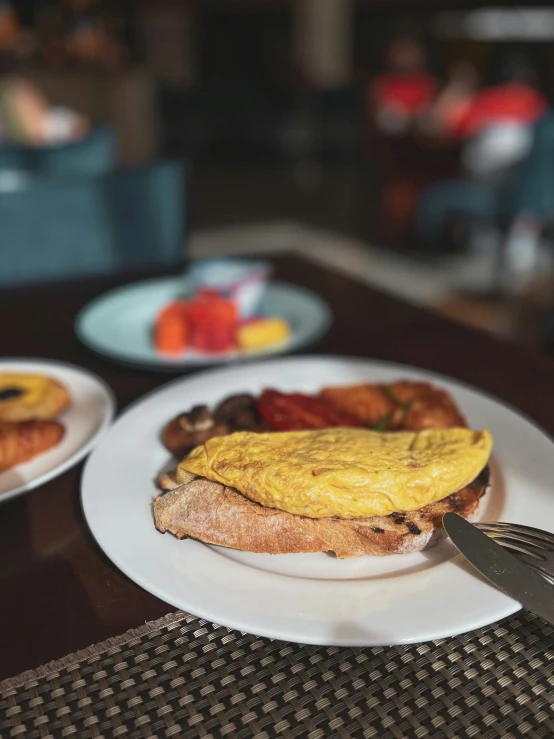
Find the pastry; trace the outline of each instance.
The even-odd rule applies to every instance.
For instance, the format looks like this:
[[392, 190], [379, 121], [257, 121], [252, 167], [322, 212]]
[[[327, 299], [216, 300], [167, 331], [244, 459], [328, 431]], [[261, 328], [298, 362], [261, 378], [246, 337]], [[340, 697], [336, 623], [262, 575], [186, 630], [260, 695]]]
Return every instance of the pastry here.
[[0, 422], [19, 422], [33, 420], [52, 420], [70, 404], [70, 394], [61, 383], [49, 377], [41, 375], [9, 373], [0, 373]]
[[33, 420], [17, 423], [0, 423], [0, 472], [26, 462], [57, 445], [61, 440], [65, 432], [64, 428], [59, 422], [51, 420]]

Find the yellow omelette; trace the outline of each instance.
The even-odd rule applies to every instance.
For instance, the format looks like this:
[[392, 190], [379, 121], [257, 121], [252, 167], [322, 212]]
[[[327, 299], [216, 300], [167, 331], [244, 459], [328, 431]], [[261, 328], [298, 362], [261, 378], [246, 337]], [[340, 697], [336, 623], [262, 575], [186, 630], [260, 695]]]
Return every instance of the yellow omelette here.
[[430, 429], [417, 432], [379, 432], [354, 428], [333, 428], [322, 430], [268, 433], [237, 432], [231, 435], [213, 438], [194, 450], [179, 466], [179, 474], [183, 480], [191, 473], [236, 489], [246, 497], [264, 506], [314, 518], [335, 517], [347, 519], [387, 515], [391, 513], [412, 511], [442, 499], [471, 483], [486, 465], [492, 450], [492, 438], [489, 430], [477, 431], [464, 428]]

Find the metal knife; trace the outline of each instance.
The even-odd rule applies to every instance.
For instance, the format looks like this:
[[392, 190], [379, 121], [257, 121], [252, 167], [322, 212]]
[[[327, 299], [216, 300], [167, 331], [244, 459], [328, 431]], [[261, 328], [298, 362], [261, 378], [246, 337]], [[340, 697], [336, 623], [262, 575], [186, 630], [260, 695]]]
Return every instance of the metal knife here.
[[506, 594], [516, 600], [525, 608], [554, 625], [554, 586], [535, 571], [519, 560], [491, 538], [456, 513], [448, 512], [443, 517], [443, 524], [448, 534], [458, 549], [476, 569], [494, 585]]

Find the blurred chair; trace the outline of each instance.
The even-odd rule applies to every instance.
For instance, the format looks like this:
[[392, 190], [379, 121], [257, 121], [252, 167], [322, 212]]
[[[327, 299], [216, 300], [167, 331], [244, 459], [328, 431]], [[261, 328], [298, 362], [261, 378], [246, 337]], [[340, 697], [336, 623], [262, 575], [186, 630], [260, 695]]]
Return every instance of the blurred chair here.
[[[438, 181], [424, 190], [419, 203], [417, 219], [419, 232], [424, 243], [431, 248], [440, 249], [442, 240], [449, 225], [455, 220], [462, 220], [473, 226], [485, 225], [497, 229], [500, 235], [506, 230], [510, 220], [520, 207], [517, 200], [525, 201], [525, 193], [529, 192], [536, 168], [534, 161], [536, 154], [538, 140], [543, 136], [544, 122], [550, 117], [546, 114], [533, 127], [501, 122], [486, 127], [467, 142], [462, 152], [463, 179]], [[537, 188], [531, 186], [535, 198]], [[548, 128], [549, 135], [552, 127], [551, 122]]]
[[540, 119], [534, 127], [532, 144], [512, 189], [510, 201], [510, 210], [512, 218], [522, 213], [530, 214], [546, 229], [552, 230], [554, 223], [554, 110], [551, 110]]
[[437, 251], [441, 248], [447, 228], [455, 221], [461, 220], [475, 224], [480, 224], [488, 226], [497, 226], [500, 220], [503, 220], [504, 212], [503, 200], [496, 188], [490, 185], [471, 181], [457, 180], [445, 180], [433, 184], [424, 190], [419, 202], [417, 217], [419, 233], [424, 243]]
[[18, 183], [12, 183], [2, 191], [0, 182], [0, 236], [2, 259], [0, 271], [0, 285], [13, 285], [113, 273], [127, 269], [151, 266], [177, 266], [184, 258], [184, 170], [178, 162], [162, 162], [149, 166], [125, 169], [90, 177], [71, 176], [25, 178]]
[[0, 171], [7, 171], [22, 172], [47, 176], [80, 175], [99, 175], [114, 169], [116, 160], [116, 139], [113, 130], [108, 127], [100, 127], [93, 130], [81, 139], [67, 143], [41, 147], [16, 145], [7, 143], [0, 144]]

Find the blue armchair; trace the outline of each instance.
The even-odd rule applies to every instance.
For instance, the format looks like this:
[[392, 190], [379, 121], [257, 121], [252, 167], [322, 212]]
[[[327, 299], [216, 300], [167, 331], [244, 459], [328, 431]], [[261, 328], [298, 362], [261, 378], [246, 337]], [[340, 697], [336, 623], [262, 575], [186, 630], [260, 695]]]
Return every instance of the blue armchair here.
[[184, 170], [177, 162], [161, 162], [150, 166], [118, 170], [93, 176], [24, 177], [19, 185], [0, 191], [0, 285], [12, 285], [111, 273], [134, 267], [161, 265], [170, 267], [178, 264], [184, 257]]
[[115, 167], [116, 159], [116, 139], [112, 128], [105, 126], [94, 129], [81, 139], [66, 143], [40, 147], [35, 147], [2, 143], [0, 147], [0, 171], [24, 172], [30, 174], [46, 176], [81, 175], [97, 175], [110, 171]]

